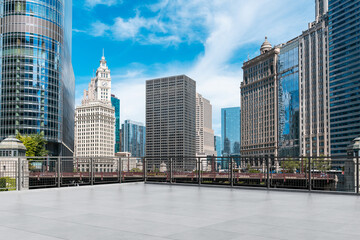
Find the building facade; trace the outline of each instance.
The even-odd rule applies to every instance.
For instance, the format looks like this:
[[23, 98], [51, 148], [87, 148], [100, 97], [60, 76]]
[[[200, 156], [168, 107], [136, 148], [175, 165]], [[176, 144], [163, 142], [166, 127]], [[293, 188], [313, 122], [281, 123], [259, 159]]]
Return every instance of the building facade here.
[[88, 90], [84, 90], [84, 97], [81, 106], [76, 107], [75, 116], [75, 156], [80, 158], [83, 157], [112, 157], [116, 154], [114, 150], [115, 144], [115, 112], [114, 107], [111, 106], [111, 78], [105, 57], [102, 57], [99, 67], [96, 72], [96, 77], [92, 78]]
[[196, 96], [196, 154], [200, 156], [216, 155], [214, 147], [214, 132], [212, 128], [212, 106], [209, 100], [205, 99], [202, 95], [197, 93]]
[[146, 132], [146, 127], [142, 124], [144, 123], [137, 122], [130, 120], [125, 120], [123, 125], [122, 123], [122, 142], [121, 140], [122, 148], [122, 152], [130, 152], [132, 157], [144, 157], [145, 155]]
[[172, 156], [176, 157], [191, 156], [196, 156], [196, 82], [190, 78], [184, 75], [181, 75], [150, 80], [146, 81], [146, 155], [155, 159], [159, 159], [156, 157], [167, 157]]
[[111, 103], [113, 108], [114, 106], [115, 114], [115, 152], [116, 153], [121, 151], [121, 142], [120, 137], [121, 139], [120, 124], [120, 99], [118, 98], [113, 94], [111, 94]]
[[230, 108], [221, 108], [221, 130], [222, 150], [221, 155], [239, 155], [241, 146], [241, 131], [240, 127], [241, 123], [240, 117], [241, 113], [240, 107], [234, 107]]
[[300, 111], [300, 134], [301, 156], [317, 156], [330, 154], [330, 136], [329, 113], [329, 85], [328, 72], [329, 68], [328, 57], [328, 27], [327, 4], [327, 0], [316, 0], [316, 20], [309, 24], [309, 29], [303, 32], [299, 39], [299, 55]]
[[359, 38], [360, 24], [360, 0], [329, 0], [329, 64], [330, 66], [329, 71], [330, 77], [329, 81], [330, 89], [330, 118], [331, 156], [346, 156], [346, 147], [350, 144], [353, 139], [360, 135], [360, 42]]
[[221, 148], [222, 144], [221, 137], [219, 136], [214, 136], [214, 147], [216, 152], [216, 156], [222, 156], [222, 146]]
[[300, 109], [299, 82], [299, 42], [297, 38], [286, 43], [280, 46], [280, 53], [278, 59], [278, 118], [278, 132], [278, 156], [283, 156], [296, 157], [300, 156], [300, 124], [299, 113]]
[[268, 155], [277, 156], [278, 152], [278, 111], [277, 100], [278, 102], [277, 72], [278, 56], [281, 50], [277, 47], [273, 48], [266, 38], [260, 49], [260, 55], [248, 61], [243, 63], [243, 80], [241, 84], [241, 156], [255, 156]]
[[29, 1], [8, 1], [0, 0], [0, 43], [0, 52], [0, 139], [4, 139], [10, 135], [43, 133], [48, 143], [47, 148], [51, 155], [73, 156], [74, 147], [74, 124], [75, 82], [71, 59], [72, 7], [72, 1], [54, 0], [50, 2], [37, 0]]

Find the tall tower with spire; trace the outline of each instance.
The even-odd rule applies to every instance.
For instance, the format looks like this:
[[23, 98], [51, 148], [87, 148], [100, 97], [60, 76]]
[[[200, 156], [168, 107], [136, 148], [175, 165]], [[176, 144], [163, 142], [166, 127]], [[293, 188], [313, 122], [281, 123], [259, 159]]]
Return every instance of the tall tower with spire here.
[[[91, 80], [89, 84], [88, 90], [84, 90], [84, 95], [81, 106], [76, 107], [75, 114], [75, 153], [76, 157], [114, 157], [115, 135], [115, 110], [111, 103], [111, 80], [110, 71], [107, 64], [104, 53], [100, 61], [100, 65], [96, 71], [96, 75]], [[97, 171], [101, 172], [102, 171], [110, 172], [115, 171], [117, 166], [115, 161], [113, 164], [107, 162], [107, 164], [98, 164]], [[75, 163], [80, 167], [79, 171], [84, 171], [88, 168], [86, 162]], [[101, 168], [100, 166], [105, 166]]]

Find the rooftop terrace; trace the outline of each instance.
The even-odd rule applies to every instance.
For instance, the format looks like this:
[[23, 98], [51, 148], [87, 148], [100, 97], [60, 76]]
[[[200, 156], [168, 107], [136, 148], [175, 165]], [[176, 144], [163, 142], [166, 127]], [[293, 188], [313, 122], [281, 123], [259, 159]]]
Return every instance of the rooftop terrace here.
[[360, 230], [358, 226], [360, 213], [360, 197], [355, 195], [347, 196], [343, 195], [308, 193], [252, 190], [206, 187], [134, 183], [120, 184], [44, 189], [26, 191], [15, 191], [2, 193], [0, 197], [0, 225], [1, 239], [87, 239], [148, 239], [152, 240], [179, 239], [208, 239], [239, 239], [243, 240], [272, 239], [353, 239], [360, 239]]

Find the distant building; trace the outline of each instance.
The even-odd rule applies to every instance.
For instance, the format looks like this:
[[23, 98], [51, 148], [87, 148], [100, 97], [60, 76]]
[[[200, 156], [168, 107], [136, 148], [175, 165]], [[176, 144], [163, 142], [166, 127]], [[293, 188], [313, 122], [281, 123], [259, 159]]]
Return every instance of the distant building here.
[[278, 118], [279, 127], [278, 129], [279, 143], [278, 155], [283, 156], [296, 157], [300, 156], [300, 124], [299, 113], [300, 109], [299, 88], [299, 42], [297, 38], [285, 44], [281, 45], [280, 50], [278, 68]]
[[[114, 146], [115, 148], [115, 112], [114, 107], [111, 106], [111, 76], [104, 55], [100, 62], [100, 66], [96, 72], [96, 77], [91, 79], [91, 83], [89, 85], [89, 89], [84, 91], [84, 97], [81, 106], [76, 107], [75, 116], [75, 155], [80, 162], [75, 163], [82, 169], [88, 169], [88, 161], [80, 159], [84, 157], [114, 157], [115, 153]], [[95, 165], [95, 171], [111, 172], [116, 170], [117, 162], [112, 163], [108, 161], [105, 165], [100, 158]]]
[[213, 155], [217, 154], [214, 148], [214, 132], [212, 128], [212, 106], [209, 100], [206, 99], [201, 95], [197, 93], [196, 96], [196, 154], [200, 156], [201, 155], [206, 155], [204, 156]]
[[270, 155], [277, 156], [278, 138], [278, 111], [277, 100], [278, 102], [277, 70], [278, 56], [281, 50], [277, 47], [273, 48], [265, 37], [265, 42], [261, 45], [260, 55], [248, 61], [244, 62], [243, 67], [243, 80], [241, 84], [241, 156], [249, 156]]
[[214, 136], [214, 147], [216, 152], [216, 156], [221, 156], [222, 154], [222, 150], [221, 143], [222, 145], [221, 138], [220, 136]]
[[240, 107], [234, 107], [230, 108], [222, 108], [221, 111], [221, 130], [222, 150], [222, 154], [220, 155], [238, 155], [240, 152], [241, 143], [240, 136], [240, 114], [241, 112]]
[[146, 155], [155, 159], [158, 157], [164, 157], [177, 156], [181, 157], [186, 156], [196, 156], [196, 82], [190, 78], [184, 75], [175, 76], [156, 79], [146, 81]]
[[329, 91], [330, 95], [329, 99], [330, 103], [331, 156], [345, 156], [347, 145], [351, 144], [353, 139], [360, 135], [360, 46], [359, 34], [360, 28], [360, 0], [353, 0], [349, 1], [339, 0], [329, 0], [329, 40], [329, 71], [330, 77], [329, 81], [330, 87]]
[[125, 120], [123, 125], [122, 123], [122, 151], [131, 153], [131, 156], [136, 157], [144, 157], [145, 155], [146, 132], [146, 127], [142, 124], [144, 123], [137, 122], [130, 120]]
[[120, 99], [119, 99], [113, 94], [111, 94], [111, 103], [115, 110], [115, 153], [120, 152], [121, 150], [121, 145], [120, 134], [121, 136], [120, 129]]
[[330, 145], [329, 104], [329, 85], [328, 72], [329, 68], [328, 57], [328, 31], [327, 0], [316, 0], [316, 20], [308, 25], [310, 27], [299, 36], [299, 64], [300, 104], [300, 132], [301, 156], [317, 156], [330, 154]]

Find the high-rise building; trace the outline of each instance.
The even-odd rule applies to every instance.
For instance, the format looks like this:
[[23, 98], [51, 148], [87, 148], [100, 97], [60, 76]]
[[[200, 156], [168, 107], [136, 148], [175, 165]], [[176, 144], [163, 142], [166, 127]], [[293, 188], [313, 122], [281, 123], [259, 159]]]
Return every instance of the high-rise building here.
[[329, 71], [330, 77], [329, 81], [330, 89], [330, 104], [331, 156], [342, 156], [346, 155], [346, 149], [353, 139], [360, 135], [360, 42], [359, 38], [360, 26], [360, 0], [329, 0], [329, 64], [330, 66]]
[[300, 134], [301, 156], [317, 156], [330, 154], [330, 140], [329, 136], [330, 132], [329, 117], [329, 86], [328, 71], [329, 67], [328, 58], [328, 33], [327, 0], [316, 0], [316, 20], [308, 25], [310, 27], [299, 36], [299, 64], [300, 104]]
[[122, 142], [121, 140], [122, 146], [122, 152], [126, 152], [131, 153], [132, 158], [133, 157], [144, 157], [145, 155], [146, 132], [146, 129], [143, 123], [137, 122], [130, 120], [125, 120], [123, 125], [122, 123]]
[[209, 100], [205, 99], [201, 94], [197, 93], [196, 96], [196, 155], [215, 155], [216, 153], [214, 146], [214, 132], [212, 128], [212, 106]]
[[111, 94], [111, 103], [114, 108], [115, 112], [115, 153], [120, 152], [121, 150], [121, 143], [120, 136], [121, 138], [120, 127], [120, 99], [118, 98], [113, 94]]
[[248, 156], [271, 155], [277, 156], [278, 142], [278, 108], [277, 104], [278, 98], [277, 63], [280, 50], [277, 46], [273, 48], [265, 37], [265, 42], [261, 45], [260, 55], [248, 61], [244, 62], [243, 67], [243, 80], [241, 84], [241, 156]]
[[222, 156], [222, 150], [221, 146], [222, 142], [221, 141], [221, 137], [219, 136], [214, 136], [214, 147], [216, 152], [216, 156]]
[[51, 155], [73, 155], [74, 145], [74, 105], [75, 80], [71, 61], [72, 15], [72, 0], [66, 1], [59, 0], [47, 1], [40, 0], [26, 1], [8, 1], [0, 0], [1, 9], [0, 64], [0, 140], [17, 133], [28, 134], [43, 133], [48, 143], [47, 148]]
[[115, 148], [115, 112], [114, 107], [111, 106], [111, 81], [110, 70], [109, 70], [104, 55], [100, 61], [100, 65], [96, 72], [96, 76], [91, 79], [88, 90], [84, 90], [84, 97], [81, 106], [76, 107], [75, 116], [75, 153], [76, 157], [111, 157], [115, 155], [114, 146]]
[[300, 140], [299, 133], [300, 135], [299, 104], [300, 101], [299, 96], [299, 40], [296, 38], [280, 46], [280, 53], [278, 59], [278, 118], [279, 116], [278, 123], [279, 123], [278, 130], [279, 131], [278, 136], [279, 137], [278, 144], [278, 156], [285, 156], [298, 157], [300, 154]]
[[158, 157], [171, 157], [196, 156], [196, 82], [190, 78], [184, 75], [179, 76], [175, 76], [156, 79], [146, 81], [146, 155], [155, 159]]
[[240, 155], [241, 139], [241, 128], [240, 130], [241, 123], [241, 119], [240, 115], [241, 115], [240, 107], [233, 107], [229, 108], [221, 108], [221, 129], [222, 151], [222, 155]]

